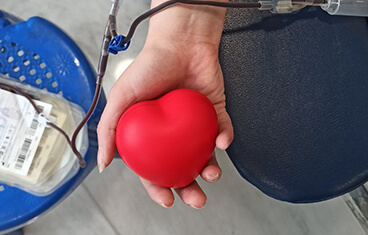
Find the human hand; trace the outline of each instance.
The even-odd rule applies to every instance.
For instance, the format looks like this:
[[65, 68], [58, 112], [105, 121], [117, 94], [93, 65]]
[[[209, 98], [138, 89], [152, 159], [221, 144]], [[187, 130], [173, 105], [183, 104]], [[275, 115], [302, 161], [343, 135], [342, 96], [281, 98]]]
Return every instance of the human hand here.
[[[155, 99], [174, 89], [184, 88], [196, 90], [208, 97], [216, 109], [219, 123], [219, 131], [216, 141], [216, 146], [221, 149], [226, 149], [233, 140], [233, 130], [230, 118], [225, 109], [225, 98], [222, 72], [218, 60], [218, 47], [223, 25], [225, 10], [211, 7], [199, 7], [175, 6], [151, 18], [150, 27], [145, 46], [135, 60], [121, 76], [110, 92], [107, 104], [100, 121], [98, 128], [99, 151], [98, 156], [98, 163], [100, 171], [110, 164], [114, 157], [116, 151], [115, 140], [115, 132], [118, 121], [125, 110], [136, 102]], [[202, 208], [206, 202], [206, 196], [196, 181], [183, 188], [174, 189], [184, 203], [195, 208]], [[146, 189], [152, 200], [165, 207], [171, 207], [175, 201], [171, 189], [160, 186], [141, 178], [142, 183]], [[214, 153], [208, 163], [201, 172], [201, 177], [208, 182], [215, 182], [221, 177], [221, 171]], [[153, 2], [154, 5], [161, 2]]]

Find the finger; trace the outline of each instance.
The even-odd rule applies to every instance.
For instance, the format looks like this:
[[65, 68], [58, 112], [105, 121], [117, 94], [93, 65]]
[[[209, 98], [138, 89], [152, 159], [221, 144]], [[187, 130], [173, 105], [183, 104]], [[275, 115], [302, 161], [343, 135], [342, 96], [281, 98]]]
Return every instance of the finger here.
[[230, 145], [233, 140], [234, 136], [232, 123], [230, 117], [226, 111], [224, 107], [218, 114], [219, 131], [216, 140], [216, 147], [222, 150], [226, 150]]
[[201, 208], [205, 205], [207, 198], [205, 194], [196, 181], [193, 181], [191, 184], [183, 188], [176, 188], [175, 190], [178, 195], [184, 203], [196, 209], [200, 209]]
[[168, 208], [172, 207], [174, 203], [174, 196], [171, 190], [171, 189], [160, 186], [152, 183], [142, 178], [140, 178], [140, 179], [142, 183], [149, 195], [151, 199], [163, 207]]
[[222, 171], [217, 162], [216, 157], [215, 150], [207, 164], [203, 169], [201, 173], [201, 178], [207, 182], [215, 182], [219, 180], [221, 176]]
[[114, 157], [116, 152], [115, 141], [115, 132], [117, 124], [120, 118], [123, 113], [129, 106], [135, 102], [135, 95], [133, 89], [129, 83], [121, 77], [119, 80], [111, 90], [109, 96], [107, 103], [100, 120], [97, 128], [99, 149], [98, 152], [97, 161], [100, 173], [104, 170], [104, 168], [110, 164]]

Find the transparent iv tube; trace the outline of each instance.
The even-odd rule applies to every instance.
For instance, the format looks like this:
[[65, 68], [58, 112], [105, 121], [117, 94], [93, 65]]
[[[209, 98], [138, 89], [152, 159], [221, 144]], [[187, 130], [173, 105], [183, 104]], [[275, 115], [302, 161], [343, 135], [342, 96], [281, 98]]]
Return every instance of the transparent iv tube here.
[[368, 15], [368, 0], [328, 0], [326, 4], [322, 6], [321, 6], [323, 10], [327, 11], [330, 15], [336, 15], [357, 16], [363, 16], [367, 17]]

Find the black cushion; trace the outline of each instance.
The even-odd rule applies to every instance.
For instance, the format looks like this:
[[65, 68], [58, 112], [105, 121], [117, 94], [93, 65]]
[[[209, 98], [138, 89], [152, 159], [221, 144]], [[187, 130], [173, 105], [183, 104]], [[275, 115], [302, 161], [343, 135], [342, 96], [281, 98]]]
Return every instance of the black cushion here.
[[335, 197], [348, 192], [368, 180], [368, 33], [366, 18], [331, 16], [317, 7], [309, 7], [298, 12], [286, 15], [276, 15], [256, 10], [228, 10], [223, 36], [220, 47], [220, 62], [224, 73], [227, 102], [227, 108], [234, 125], [235, 139], [228, 151], [229, 156], [242, 176], [265, 193], [277, 199], [297, 203], [315, 202]]

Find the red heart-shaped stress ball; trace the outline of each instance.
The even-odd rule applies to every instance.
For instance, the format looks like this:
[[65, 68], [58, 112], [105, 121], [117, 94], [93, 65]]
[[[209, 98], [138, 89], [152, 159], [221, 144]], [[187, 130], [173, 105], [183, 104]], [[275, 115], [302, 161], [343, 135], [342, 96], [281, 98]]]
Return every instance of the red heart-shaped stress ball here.
[[199, 174], [210, 158], [215, 146], [215, 141], [218, 130], [218, 123], [216, 111], [208, 98], [197, 91], [186, 89], [179, 89], [171, 92], [156, 100], [140, 102], [127, 109], [120, 119], [116, 131], [116, 143], [119, 154], [128, 167], [141, 177], [161, 186], [177, 188], [183, 187], [191, 183]]

